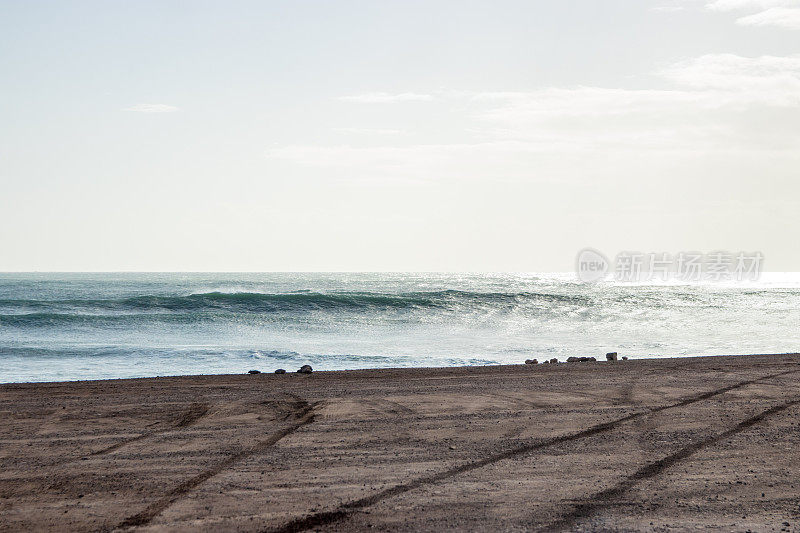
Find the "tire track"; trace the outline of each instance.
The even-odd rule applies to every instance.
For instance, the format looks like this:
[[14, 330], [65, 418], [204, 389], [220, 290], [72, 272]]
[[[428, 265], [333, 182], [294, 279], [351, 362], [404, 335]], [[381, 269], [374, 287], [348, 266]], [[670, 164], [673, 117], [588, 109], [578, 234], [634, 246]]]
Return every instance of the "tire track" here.
[[671, 454], [657, 461], [647, 464], [617, 484], [609, 488], [598, 492], [588, 498], [582, 503], [576, 505], [573, 510], [563, 516], [555, 522], [545, 527], [540, 531], [555, 531], [570, 530], [578, 521], [589, 517], [599, 510], [608, 506], [609, 502], [621, 496], [640, 482], [660, 475], [667, 469], [716, 443], [739, 433], [761, 422], [767, 418], [800, 404], [800, 400], [796, 399], [773, 407], [757, 414], [739, 423], [732, 428], [718, 434], [690, 444]]
[[690, 396], [678, 402], [634, 413], [608, 422], [597, 424], [579, 432], [556, 437], [514, 448], [434, 474], [418, 478], [407, 483], [396, 485], [360, 499], [342, 504], [335, 510], [310, 514], [291, 521], [275, 529], [267, 529], [264, 533], [295, 533], [337, 522], [357, 511], [366, 508], [386, 499], [402, 494], [423, 486], [437, 483], [480, 468], [508, 459], [519, 457], [549, 447], [590, 437], [613, 429], [629, 421], [675, 408], [687, 406], [755, 383], [793, 373], [800, 372], [800, 370], [790, 370], [740, 382], [703, 393]]
[[127, 518], [117, 525], [114, 529], [120, 529], [146, 525], [157, 516], [183, 496], [204, 482], [246, 458], [261, 453], [282, 439], [314, 421], [314, 410], [319, 403], [311, 404], [301, 399], [302, 406], [294, 413], [297, 422], [273, 434], [249, 448], [232, 454], [227, 458], [208, 469], [181, 483], [159, 499], [148, 506], [140, 512]]
[[489, 394], [484, 394], [485, 397], [493, 399], [499, 399], [507, 403], [509, 403], [523, 409], [537, 409], [549, 407], [547, 403], [536, 402], [522, 398], [515, 397], [515, 396], [497, 393], [493, 393]]
[[398, 415], [412, 415], [417, 413], [414, 410], [398, 402], [386, 399], [380, 400], [380, 402], [387, 406], [386, 409], [390, 413]]
[[162, 434], [170, 430], [189, 427], [208, 413], [211, 405], [204, 403], [194, 403], [182, 414], [176, 423], [169, 427], [162, 429], [143, 433], [135, 437], [129, 438], [97, 451], [91, 453], [90, 456], [94, 456], [101, 455], [112, 452], [132, 443], [148, 438]]

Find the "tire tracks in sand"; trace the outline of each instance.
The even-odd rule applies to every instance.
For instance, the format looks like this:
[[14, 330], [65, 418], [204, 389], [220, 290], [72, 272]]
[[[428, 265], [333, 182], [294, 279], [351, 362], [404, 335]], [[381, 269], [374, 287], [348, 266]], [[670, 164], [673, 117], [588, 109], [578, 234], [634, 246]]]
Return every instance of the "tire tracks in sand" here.
[[292, 395], [296, 399], [292, 404], [295, 408], [294, 416], [295, 420], [291, 425], [270, 435], [265, 439], [246, 449], [236, 452], [202, 472], [182, 482], [160, 498], [149, 505], [143, 510], [125, 519], [111, 530], [122, 529], [146, 525], [175, 502], [204, 482], [241, 461], [249, 457], [263, 452], [285, 437], [314, 421], [315, 417], [314, 411], [320, 402], [310, 404], [296, 396]]
[[172, 430], [186, 428], [191, 426], [208, 413], [210, 405], [206, 403], [194, 403], [185, 411], [181, 415], [177, 422], [169, 427], [157, 430], [146, 432], [134, 437], [129, 438], [97, 451], [91, 453], [90, 456], [94, 456], [101, 455], [112, 452], [132, 443], [148, 438], [154, 437]]
[[[396, 485], [359, 499], [342, 504], [334, 510], [315, 513], [296, 519], [276, 528], [264, 530], [264, 533], [295, 533], [334, 523], [344, 519], [358, 511], [390, 498], [424, 486], [447, 480], [459, 475], [505, 460], [519, 457], [549, 447], [582, 439], [610, 431], [627, 422], [671, 409], [687, 406], [741, 388], [767, 380], [798, 372], [799, 370], [789, 370], [737, 383], [688, 397], [678, 402], [638, 412], [607, 422], [594, 425], [584, 430], [520, 446], [434, 474], [421, 477], [406, 483]], [[642, 478], [633, 480], [634, 483], [655, 475], [684, 458], [680, 453], [689, 451], [687, 457], [697, 451], [693, 448], [699, 445], [700, 449], [726, 437], [728, 432], [736, 433], [759, 422], [769, 416], [800, 402], [800, 400], [767, 410], [739, 424], [735, 427], [720, 435], [690, 445], [673, 455], [645, 466], [637, 474]], [[560, 519], [563, 520], [576, 520], [580, 518], [580, 506]], [[604, 495], [599, 493], [601, 497], [612, 498], [613, 494]], [[585, 512], [590, 512], [592, 507], [584, 507]], [[628, 488], [619, 488], [622, 492]]]
[[543, 528], [539, 531], [557, 531], [570, 530], [579, 521], [590, 517], [639, 483], [662, 474], [665, 470], [722, 440], [737, 434], [757, 424], [774, 415], [800, 404], [800, 398], [767, 409], [739, 423], [735, 426], [723, 432], [692, 443], [661, 459], [647, 464], [615, 485], [594, 494], [574, 506], [572, 510], [564, 514], [558, 520]]

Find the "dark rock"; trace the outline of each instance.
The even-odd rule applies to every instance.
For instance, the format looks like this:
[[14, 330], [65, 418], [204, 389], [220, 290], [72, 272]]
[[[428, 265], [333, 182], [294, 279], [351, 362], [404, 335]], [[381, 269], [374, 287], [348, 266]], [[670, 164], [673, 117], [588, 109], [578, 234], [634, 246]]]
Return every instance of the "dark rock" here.
[[626, 356], [622, 356], [622, 360], [628, 360], [628, 357]]
[[286, 372], [286, 370], [284, 369], [277, 369], [276, 371], [275, 369], [275, 374], [285, 374]]
[[259, 374], [262, 373], [258, 370], [250, 370], [249, 369], [248, 374]]
[[578, 357], [572, 356], [567, 358], [567, 362], [591, 362], [596, 361], [596, 358], [592, 357]]
[[557, 358], [552, 358], [550, 361], [551, 364], [554, 364], [559, 362]]
[[609, 361], [617, 361], [617, 356], [618, 356], [617, 352], [611, 352], [606, 354], [606, 360]]
[[538, 360], [534, 359], [527, 359], [525, 362], [525, 364], [529, 365], [533, 365], [538, 364]]
[[306, 364], [301, 367], [297, 372], [297, 373], [308, 374], [312, 373], [312, 368], [311, 366]]

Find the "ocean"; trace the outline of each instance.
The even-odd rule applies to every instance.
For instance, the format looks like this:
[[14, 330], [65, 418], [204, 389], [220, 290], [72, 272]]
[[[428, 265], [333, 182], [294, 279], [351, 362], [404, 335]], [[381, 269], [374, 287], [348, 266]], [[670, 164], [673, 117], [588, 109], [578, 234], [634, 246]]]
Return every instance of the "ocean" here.
[[32, 382], [200, 374], [241, 373], [254, 369], [269, 373], [280, 367], [292, 372], [305, 363], [317, 370], [503, 364], [580, 355], [603, 357], [608, 350], [634, 358], [678, 356], [800, 352], [800, 274], [764, 274], [759, 282], [630, 284], [610, 282], [584, 284], [572, 274], [284, 273], [251, 274], [193, 273], [0, 273], [0, 382]]

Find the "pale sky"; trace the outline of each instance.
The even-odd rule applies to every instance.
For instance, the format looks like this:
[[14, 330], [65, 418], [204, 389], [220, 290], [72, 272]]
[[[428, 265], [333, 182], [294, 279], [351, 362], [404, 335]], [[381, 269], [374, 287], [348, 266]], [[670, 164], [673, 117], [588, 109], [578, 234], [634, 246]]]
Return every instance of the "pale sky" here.
[[569, 271], [579, 249], [589, 246], [606, 252], [761, 251], [768, 271], [800, 271], [800, 0], [300, 1], [0, 1], [0, 270], [295, 271], [332, 270]]

